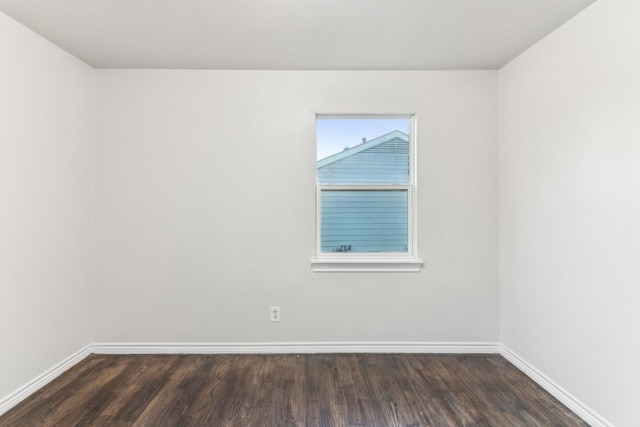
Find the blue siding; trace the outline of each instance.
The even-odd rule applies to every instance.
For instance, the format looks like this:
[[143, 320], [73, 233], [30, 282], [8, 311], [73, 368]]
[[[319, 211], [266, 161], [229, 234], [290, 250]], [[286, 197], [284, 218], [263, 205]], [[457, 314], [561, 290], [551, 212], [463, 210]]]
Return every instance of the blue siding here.
[[321, 252], [333, 252], [345, 250], [352, 252], [407, 252], [408, 221], [407, 223], [408, 194], [406, 190], [363, 191], [345, 190], [323, 190], [321, 194]]
[[346, 157], [318, 168], [318, 182], [322, 184], [407, 184], [409, 180], [409, 150], [408, 139], [397, 137], [388, 141]]
[[[404, 190], [355, 190], [323, 189], [321, 195], [321, 251], [325, 253], [346, 251], [355, 253], [380, 252], [407, 252], [408, 240], [408, 192]], [[317, 172], [319, 184], [384, 184], [388, 185], [409, 183], [409, 148], [408, 135], [396, 131], [320, 161]]]

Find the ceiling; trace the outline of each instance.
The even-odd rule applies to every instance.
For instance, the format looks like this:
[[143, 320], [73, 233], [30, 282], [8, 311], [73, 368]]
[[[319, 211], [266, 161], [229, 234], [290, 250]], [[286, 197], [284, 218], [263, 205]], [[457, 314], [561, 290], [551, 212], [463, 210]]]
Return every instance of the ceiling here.
[[0, 10], [94, 67], [101, 68], [239, 69], [308, 70], [403, 70], [446, 69], [498, 69], [596, 0], [0, 0]]

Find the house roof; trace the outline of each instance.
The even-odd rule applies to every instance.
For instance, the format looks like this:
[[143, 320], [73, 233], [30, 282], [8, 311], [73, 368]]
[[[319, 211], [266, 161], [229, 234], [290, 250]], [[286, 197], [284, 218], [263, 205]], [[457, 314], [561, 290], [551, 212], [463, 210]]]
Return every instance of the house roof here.
[[389, 133], [365, 142], [351, 148], [347, 148], [343, 151], [327, 157], [318, 161], [317, 164], [317, 168], [323, 167], [371, 148], [392, 140], [398, 138], [408, 142], [409, 138], [409, 135], [399, 130], [396, 130]]

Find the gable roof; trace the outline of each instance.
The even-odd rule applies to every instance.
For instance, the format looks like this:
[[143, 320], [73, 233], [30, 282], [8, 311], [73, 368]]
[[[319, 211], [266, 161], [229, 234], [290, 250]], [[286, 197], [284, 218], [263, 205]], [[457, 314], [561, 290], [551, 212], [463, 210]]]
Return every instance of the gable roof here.
[[354, 147], [346, 148], [341, 152], [332, 155], [317, 161], [317, 168], [323, 167], [361, 152], [379, 145], [392, 140], [398, 138], [408, 142], [409, 138], [409, 134], [396, 130], [389, 133], [365, 142]]

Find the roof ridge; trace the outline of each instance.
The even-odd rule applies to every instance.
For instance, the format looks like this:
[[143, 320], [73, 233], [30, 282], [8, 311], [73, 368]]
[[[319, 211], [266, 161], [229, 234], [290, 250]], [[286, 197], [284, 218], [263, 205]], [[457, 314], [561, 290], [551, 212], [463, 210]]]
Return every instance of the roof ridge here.
[[344, 150], [324, 158], [317, 161], [317, 168], [323, 167], [325, 166], [376, 146], [389, 141], [397, 137], [406, 137], [407, 143], [409, 135], [399, 130], [395, 130], [375, 138], [352, 147], [345, 148]]

